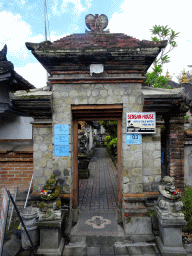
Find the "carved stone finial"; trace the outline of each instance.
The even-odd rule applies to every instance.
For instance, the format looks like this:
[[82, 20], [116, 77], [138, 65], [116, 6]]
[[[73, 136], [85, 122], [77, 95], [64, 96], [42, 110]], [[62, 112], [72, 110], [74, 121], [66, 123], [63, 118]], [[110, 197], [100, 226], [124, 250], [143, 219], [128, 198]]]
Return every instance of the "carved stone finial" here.
[[88, 14], [87, 16], [86, 14], [85, 21], [86, 25], [91, 31], [96, 32], [101, 32], [107, 27], [108, 23], [108, 19], [106, 15], [102, 14], [99, 16], [97, 13], [96, 15]]

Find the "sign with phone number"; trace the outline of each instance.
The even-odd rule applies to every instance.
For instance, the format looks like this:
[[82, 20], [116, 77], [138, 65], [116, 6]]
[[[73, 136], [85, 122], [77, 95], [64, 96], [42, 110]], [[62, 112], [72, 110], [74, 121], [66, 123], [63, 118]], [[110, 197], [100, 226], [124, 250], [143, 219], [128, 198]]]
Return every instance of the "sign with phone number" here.
[[141, 134], [126, 134], [126, 144], [141, 144]]
[[126, 115], [126, 133], [133, 134], [149, 134], [156, 133], [156, 116], [155, 112], [127, 112]]

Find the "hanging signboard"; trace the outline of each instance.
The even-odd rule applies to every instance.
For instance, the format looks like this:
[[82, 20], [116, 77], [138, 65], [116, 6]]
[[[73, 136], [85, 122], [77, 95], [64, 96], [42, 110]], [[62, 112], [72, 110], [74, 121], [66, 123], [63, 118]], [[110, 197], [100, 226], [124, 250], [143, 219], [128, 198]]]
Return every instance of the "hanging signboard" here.
[[55, 124], [54, 127], [54, 155], [57, 156], [69, 156], [69, 125], [67, 124]]
[[126, 128], [127, 128], [126, 132], [132, 134], [134, 133], [139, 134], [147, 134], [156, 133], [156, 117], [155, 112], [127, 112], [126, 115]]
[[0, 227], [0, 256], [2, 255], [3, 251], [3, 246], [6, 229], [6, 226], [8, 213], [10, 200], [9, 201], [9, 196], [6, 189], [4, 187], [3, 195], [2, 206], [1, 210]]

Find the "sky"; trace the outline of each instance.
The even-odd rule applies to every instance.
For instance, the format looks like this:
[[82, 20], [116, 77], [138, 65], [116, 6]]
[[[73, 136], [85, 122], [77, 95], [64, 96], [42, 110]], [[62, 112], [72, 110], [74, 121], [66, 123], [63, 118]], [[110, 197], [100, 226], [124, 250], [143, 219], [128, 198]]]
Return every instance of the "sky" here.
[[[184, 69], [192, 74], [192, 68], [187, 66], [192, 64], [192, 15], [191, 17], [192, 4], [191, 0], [163, 0], [159, 1], [149, 0], [78, 0], [46, 0], [47, 12], [47, 33], [48, 39], [52, 42], [62, 38], [67, 35], [77, 33], [84, 33], [86, 28], [85, 21], [86, 14], [104, 14], [108, 17], [109, 23], [107, 28], [112, 33], [122, 33], [141, 40], [151, 40], [151, 33], [150, 29], [155, 25], [167, 25], [176, 32], [180, 32], [179, 36], [176, 40], [178, 45], [170, 54], [170, 62], [164, 66], [164, 74], [168, 70], [174, 81], [178, 82], [177, 77]], [[7, 59], [13, 63], [16, 72], [31, 83], [38, 88], [46, 85], [47, 76], [45, 70], [26, 47], [24, 42], [32, 42], [39, 43], [45, 40], [44, 3], [45, 0], [0, 0], [0, 51], [6, 43], [8, 50]]]

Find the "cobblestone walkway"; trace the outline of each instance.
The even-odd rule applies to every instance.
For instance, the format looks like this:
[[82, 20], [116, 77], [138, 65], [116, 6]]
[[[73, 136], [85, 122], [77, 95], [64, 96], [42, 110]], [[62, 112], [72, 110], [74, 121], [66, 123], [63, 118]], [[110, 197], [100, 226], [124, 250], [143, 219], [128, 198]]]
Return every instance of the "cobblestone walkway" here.
[[89, 179], [79, 179], [79, 210], [117, 210], [117, 202], [118, 190], [117, 181], [118, 177], [117, 175], [117, 171], [114, 165], [105, 148], [95, 148], [95, 152], [90, 161], [89, 165], [90, 175]]

